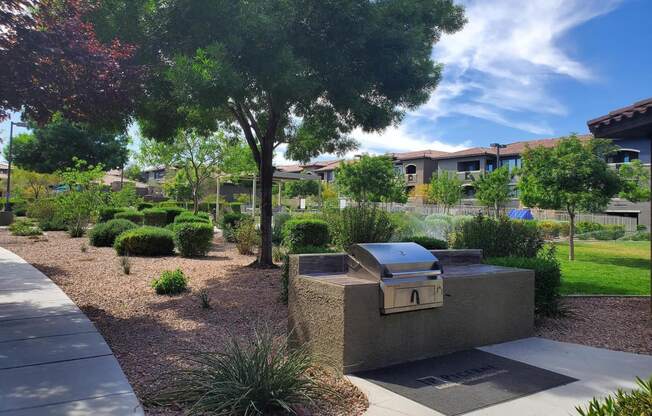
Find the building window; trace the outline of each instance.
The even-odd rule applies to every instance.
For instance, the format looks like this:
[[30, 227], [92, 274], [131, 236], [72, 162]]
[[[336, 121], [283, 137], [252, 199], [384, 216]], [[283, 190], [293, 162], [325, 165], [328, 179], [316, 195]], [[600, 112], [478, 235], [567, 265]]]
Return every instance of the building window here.
[[509, 171], [511, 172], [515, 169], [521, 167], [521, 159], [519, 158], [510, 158], [502, 159], [501, 157], [500, 165], [502, 166], [508, 166]]
[[479, 171], [480, 169], [480, 161], [478, 160], [473, 160], [475, 161], [470, 161], [458, 162], [458, 172]]
[[632, 149], [621, 149], [611, 155], [607, 158], [608, 163], [628, 163], [634, 160], [639, 159], [639, 151]]
[[416, 166], [412, 164], [405, 166], [405, 173], [408, 174], [416, 174]]

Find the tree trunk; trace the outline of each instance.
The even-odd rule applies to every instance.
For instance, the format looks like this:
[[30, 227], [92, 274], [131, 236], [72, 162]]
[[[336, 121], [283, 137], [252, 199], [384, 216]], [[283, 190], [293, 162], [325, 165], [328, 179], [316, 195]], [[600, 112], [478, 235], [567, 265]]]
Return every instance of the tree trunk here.
[[499, 203], [496, 201], [494, 205], [495, 213], [495, 218], [499, 219]]
[[259, 266], [265, 267], [269, 267], [273, 266], [272, 253], [272, 200], [273, 194], [272, 190], [274, 169], [273, 164], [273, 140], [264, 140], [262, 144], [261, 159], [259, 169], [260, 173], [261, 189], [260, 209], [261, 215], [260, 220], [261, 242], [258, 259]]
[[574, 247], [574, 243], [575, 221], [575, 213], [569, 211], [569, 220], [570, 218], [569, 225], [569, 260], [572, 260], [571, 261], [575, 259]]
[[193, 213], [196, 214], [198, 213], [199, 201], [198, 193], [198, 189], [197, 189], [193, 187], [192, 193], [193, 201]]

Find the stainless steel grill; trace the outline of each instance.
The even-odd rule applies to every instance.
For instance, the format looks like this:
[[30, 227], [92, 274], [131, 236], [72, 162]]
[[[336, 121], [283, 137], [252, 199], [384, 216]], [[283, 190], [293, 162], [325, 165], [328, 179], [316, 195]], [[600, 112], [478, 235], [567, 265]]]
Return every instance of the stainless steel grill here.
[[443, 305], [443, 281], [440, 276], [442, 272], [442, 268], [437, 258], [430, 252], [423, 247], [415, 243], [369, 243], [367, 244], [357, 244], [352, 247], [348, 263], [350, 275], [369, 280], [378, 281], [382, 292], [380, 309], [382, 314], [386, 314], [438, 307]]

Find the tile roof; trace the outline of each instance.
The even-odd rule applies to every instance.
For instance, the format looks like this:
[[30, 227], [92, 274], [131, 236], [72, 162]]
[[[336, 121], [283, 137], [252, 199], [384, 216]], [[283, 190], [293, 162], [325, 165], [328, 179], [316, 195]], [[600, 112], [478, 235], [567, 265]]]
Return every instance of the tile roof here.
[[652, 97], [637, 102], [632, 105], [611, 111], [607, 115], [596, 118], [587, 122], [588, 125], [591, 130], [622, 121], [626, 119], [630, 119], [635, 116], [645, 114], [649, 111], [652, 112]]
[[280, 166], [276, 166], [276, 170], [281, 171], [279, 172], [294, 173], [299, 173], [303, 171], [304, 167], [301, 165], [278, 165]]
[[399, 160], [407, 160], [424, 158], [435, 159], [445, 155], [450, 154], [448, 152], [432, 150], [421, 150], [417, 151], [394, 153], [389, 153], [390, 156]]
[[332, 161], [330, 162], [326, 165], [320, 168], [315, 170], [315, 172], [322, 172], [335, 170], [336, 168], [340, 166], [341, 163], [345, 161], [346, 160], [335, 160], [337, 161]]

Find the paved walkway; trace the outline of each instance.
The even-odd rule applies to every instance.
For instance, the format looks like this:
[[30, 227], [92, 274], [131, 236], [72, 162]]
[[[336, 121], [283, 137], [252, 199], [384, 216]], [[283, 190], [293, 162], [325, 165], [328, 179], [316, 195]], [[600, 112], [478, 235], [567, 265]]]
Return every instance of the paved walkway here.
[[111, 350], [94, 326], [71, 300], [47, 277], [19, 257], [0, 247], [0, 416], [40, 416], [71, 415], [118, 416], [143, 415], [143, 410]]
[[[652, 375], [652, 356], [633, 354], [553, 341], [541, 338], [529, 338], [521, 340], [480, 348], [485, 351], [572, 377], [579, 381], [464, 414], [470, 416], [561, 416], [576, 415], [575, 406], [584, 405], [594, 397], [601, 397], [609, 394], [620, 388], [630, 389], [635, 387], [635, 376], [646, 378]], [[370, 407], [364, 415], [369, 416], [443, 416], [442, 414], [357, 377], [348, 377], [369, 397]]]

